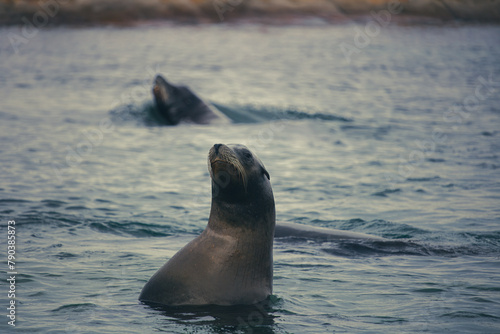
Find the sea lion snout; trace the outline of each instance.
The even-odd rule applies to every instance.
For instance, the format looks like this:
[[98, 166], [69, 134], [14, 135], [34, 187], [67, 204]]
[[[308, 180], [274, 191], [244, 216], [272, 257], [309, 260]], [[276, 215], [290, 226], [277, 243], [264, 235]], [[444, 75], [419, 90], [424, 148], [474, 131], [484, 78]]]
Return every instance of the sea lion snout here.
[[240, 160], [237, 153], [230, 146], [223, 144], [216, 144], [209, 150], [208, 159], [208, 168], [212, 179], [220, 188], [228, 188], [230, 185], [234, 187], [241, 187], [246, 192], [246, 183], [247, 181], [245, 169]]
[[217, 155], [219, 150], [219, 148], [224, 144], [215, 144], [213, 147], [215, 151], [216, 156]]
[[230, 154], [234, 154], [233, 150], [228, 147], [228, 146], [224, 144], [218, 143], [219, 144], [214, 144], [212, 148], [210, 149], [209, 153], [209, 157], [217, 158], [218, 156], [222, 156]]

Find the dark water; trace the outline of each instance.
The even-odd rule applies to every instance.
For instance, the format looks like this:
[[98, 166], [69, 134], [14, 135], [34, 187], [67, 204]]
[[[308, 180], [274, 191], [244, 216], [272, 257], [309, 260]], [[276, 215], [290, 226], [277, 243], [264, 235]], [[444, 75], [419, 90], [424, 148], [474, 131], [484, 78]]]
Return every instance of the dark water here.
[[[0, 50], [0, 227], [4, 267], [6, 273], [7, 221], [16, 220], [16, 332], [65, 333], [244, 333], [330, 333], [334, 332], [405, 333], [494, 333], [500, 331], [500, 93], [500, 28], [496, 26], [405, 26], [389, 25], [356, 46], [356, 36], [365, 24], [278, 26], [243, 25], [147, 26], [132, 28], [56, 28], [41, 31], [15, 52], [5, 36], [19, 32], [19, 28], [2, 28]], [[146, 280], [181, 247], [204, 229], [210, 208], [210, 183], [206, 163], [207, 150], [216, 142], [247, 144], [261, 157], [271, 175], [279, 221], [350, 230], [386, 237], [390, 242], [342, 242], [289, 239], [276, 239], [274, 257], [274, 295], [267, 305], [245, 308], [184, 308], [166, 311], [142, 305], [136, 299]], [[236, 120], [232, 126], [160, 126], [151, 116], [150, 84], [158, 71], [174, 82], [186, 84]], [[1, 279], [2, 332], [14, 331], [7, 323], [8, 285]], [[357, 47], [348, 60], [340, 46]]]

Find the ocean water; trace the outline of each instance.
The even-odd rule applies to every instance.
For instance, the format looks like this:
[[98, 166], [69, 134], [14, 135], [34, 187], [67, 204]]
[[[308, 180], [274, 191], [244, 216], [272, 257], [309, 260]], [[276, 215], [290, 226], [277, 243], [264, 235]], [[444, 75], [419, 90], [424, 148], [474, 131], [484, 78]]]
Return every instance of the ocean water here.
[[[496, 333], [500, 332], [500, 26], [449, 24], [390, 24], [373, 31], [373, 21], [333, 25], [307, 20], [300, 24], [277, 26], [254, 24], [187, 25], [154, 23], [130, 27], [59, 27], [41, 30], [14, 48], [8, 37], [23, 34], [20, 27], [0, 28], [0, 238], [3, 250], [0, 306], [3, 311], [1, 333], [404, 333]], [[205, 228], [210, 208], [210, 183], [206, 160], [209, 147], [216, 143], [245, 143], [261, 158], [271, 175], [278, 220], [366, 233], [387, 238], [388, 242], [314, 240], [282, 238], [274, 240], [274, 292], [267, 304], [253, 307], [206, 307], [163, 310], [141, 304], [137, 299], [144, 284], [161, 265]], [[152, 117], [151, 83], [156, 73], [162, 73], [172, 82], [185, 84], [233, 118], [232, 126], [164, 126]], [[15, 299], [8, 298], [8, 221], [15, 220]], [[9, 301], [16, 300], [15, 329], [8, 323]]]

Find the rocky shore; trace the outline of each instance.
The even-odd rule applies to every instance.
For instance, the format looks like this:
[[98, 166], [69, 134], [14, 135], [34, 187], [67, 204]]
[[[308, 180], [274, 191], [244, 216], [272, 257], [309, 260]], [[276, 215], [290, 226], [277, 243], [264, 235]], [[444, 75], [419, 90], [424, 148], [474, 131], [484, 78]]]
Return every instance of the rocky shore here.
[[330, 22], [340, 22], [353, 19], [361, 19], [382, 11], [387, 11], [399, 18], [434, 19], [446, 21], [453, 20], [479, 22], [500, 22], [500, 0], [102, 0], [0, 0], [0, 25], [16, 25], [31, 22], [34, 26], [66, 24], [127, 24], [144, 21], [164, 19], [191, 22], [219, 22], [241, 20], [266, 20], [277, 23], [297, 18], [309, 17], [318, 18]]

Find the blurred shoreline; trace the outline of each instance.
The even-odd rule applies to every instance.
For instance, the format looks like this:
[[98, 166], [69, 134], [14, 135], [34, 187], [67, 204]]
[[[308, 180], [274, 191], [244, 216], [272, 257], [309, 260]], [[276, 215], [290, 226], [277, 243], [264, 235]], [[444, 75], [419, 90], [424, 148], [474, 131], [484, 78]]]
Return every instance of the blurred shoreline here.
[[353, 20], [374, 19], [382, 23], [388, 20], [419, 21], [458, 21], [486, 23], [500, 23], [500, 0], [292, 0], [118, 0], [0, 0], [0, 25], [31, 25], [37, 27], [60, 25], [95, 25], [106, 24], [129, 25], [145, 22], [166, 20], [183, 23], [261, 22], [273, 24], [294, 23], [301, 20], [316, 20], [329, 23], [340, 23]]

